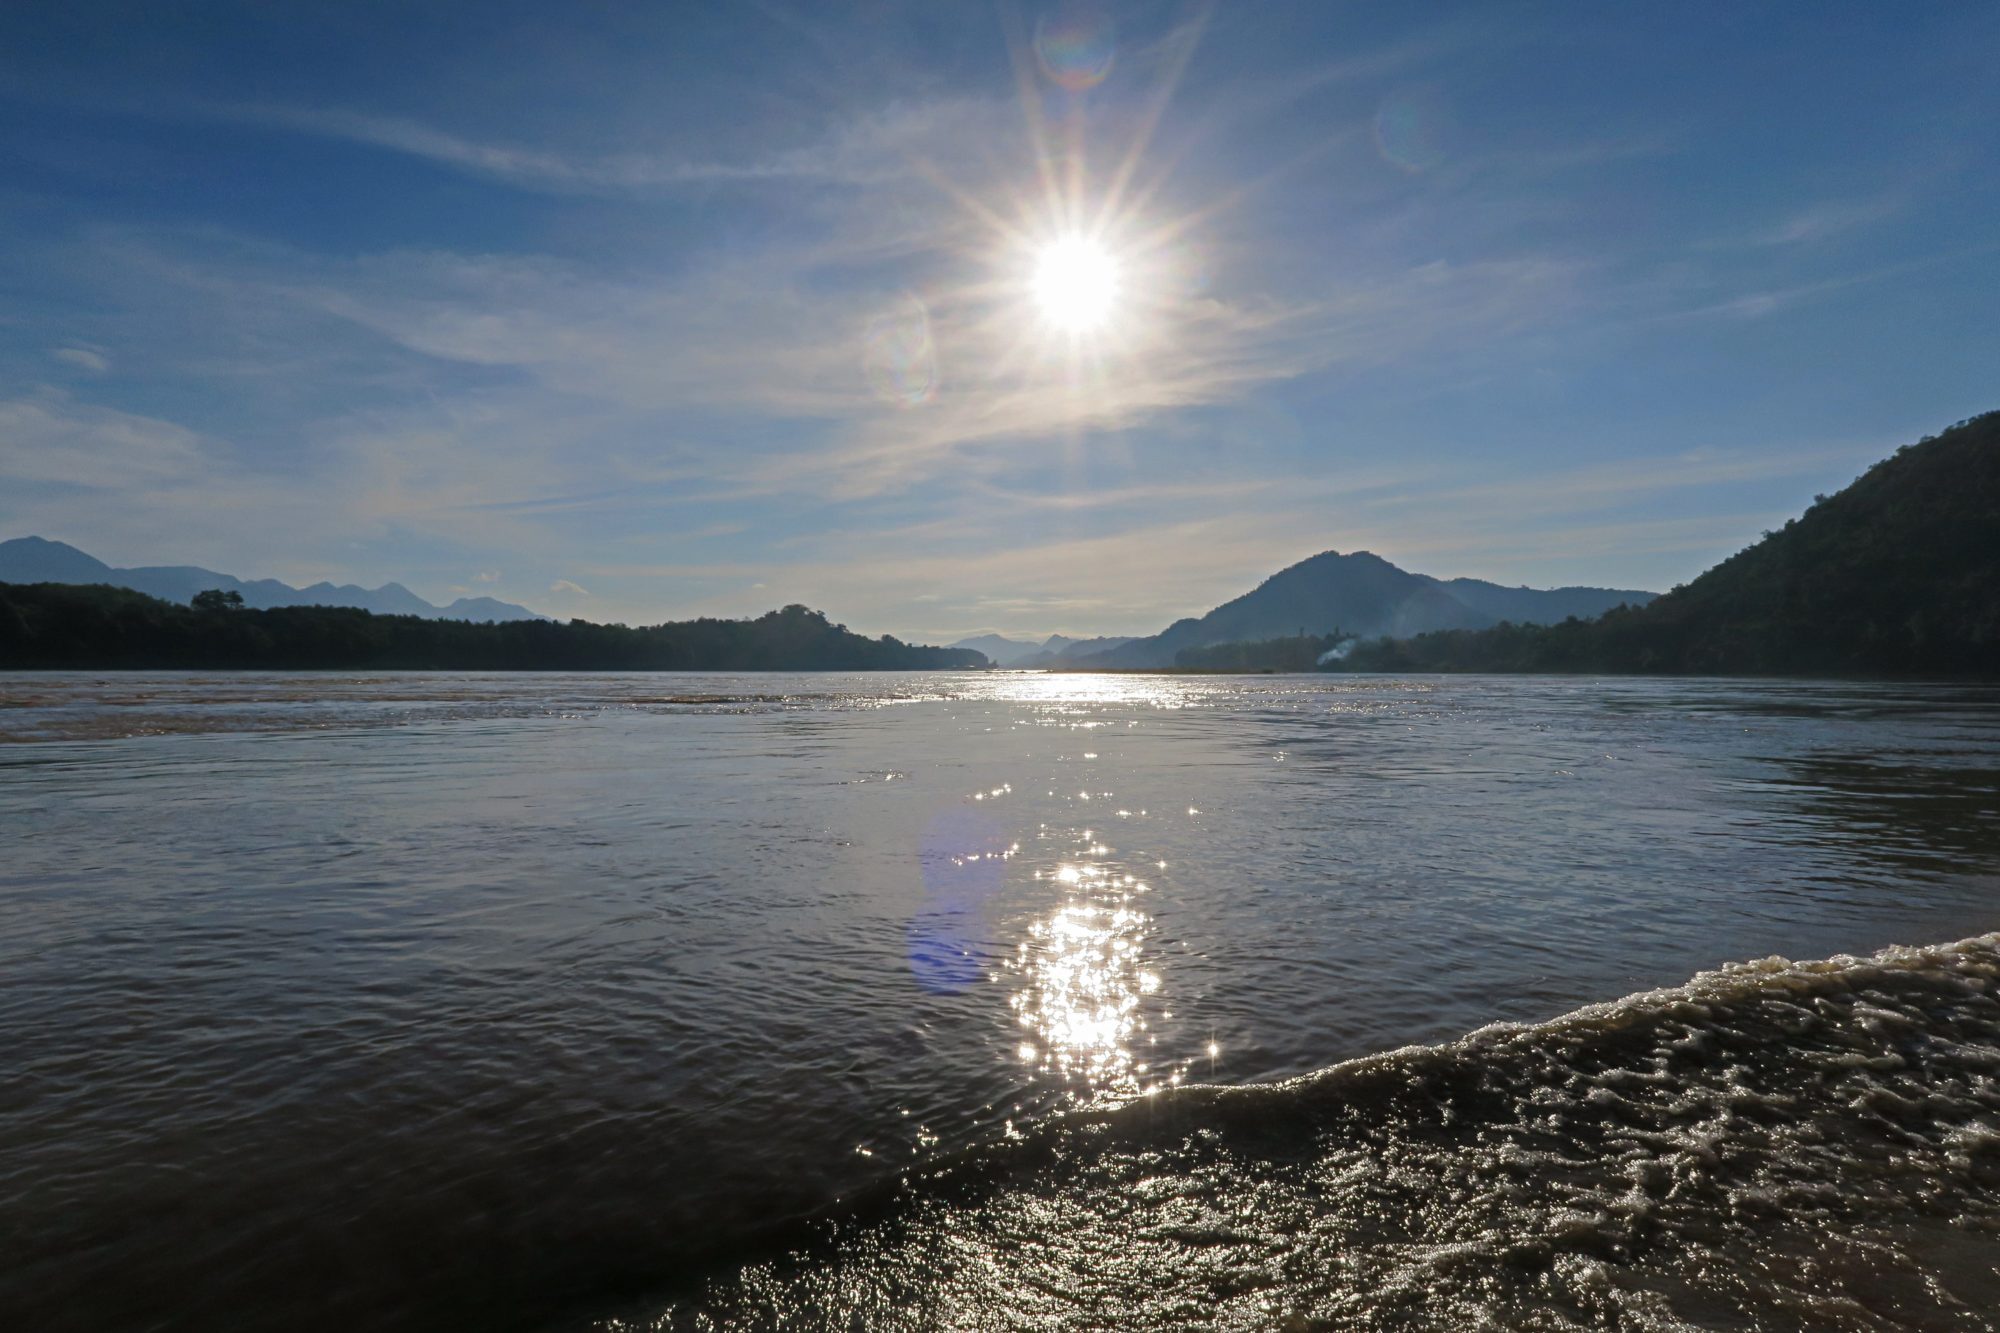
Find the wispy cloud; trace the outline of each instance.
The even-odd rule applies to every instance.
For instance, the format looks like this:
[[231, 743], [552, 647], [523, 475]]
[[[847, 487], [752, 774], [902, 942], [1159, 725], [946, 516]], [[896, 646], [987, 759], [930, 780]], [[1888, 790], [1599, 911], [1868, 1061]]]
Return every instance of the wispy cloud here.
[[5, 472], [10, 481], [56, 483], [97, 492], [181, 480], [204, 471], [203, 443], [199, 434], [168, 422], [79, 402], [60, 390], [46, 389], [37, 395], [0, 402], [0, 438], [6, 441]]
[[1857, 199], [1824, 200], [1791, 212], [1768, 226], [1753, 230], [1735, 239], [1733, 243], [1758, 247], [1778, 247], [1816, 244], [1843, 236], [1892, 217], [1907, 205], [1907, 193], [1901, 190]]
[[97, 375], [107, 374], [112, 367], [108, 357], [101, 349], [80, 345], [67, 345], [51, 349], [50, 354], [52, 358], [68, 366]]
[[322, 495], [318, 504], [301, 505], [297, 479], [253, 473], [236, 466], [227, 442], [167, 420], [80, 401], [61, 390], [46, 388], [0, 403], [0, 524], [9, 535], [35, 533], [71, 541], [114, 563], [147, 564], [171, 557], [228, 569], [248, 551], [278, 554], [337, 541], [352, 533], [354, 510], [343, 495]]
[[1740, 319], [1760, 318], [1821, 297], [1890, 280], [1930, 268], [1955, 264], [2000, 252], [2000, 244], [1986, 244], [1965, 249], [1925, 254], [1870, 269], [1841, 271], [1835, 276], [1758, 289], [1650, 315], [1645, 319], [1661, 322], [1711, 318]]
[[1382, 496], [1364, 501], [1374, 508], [1444, 507], [1457, 514], [1504, 513], [1513, 517], [1564, 515], [1632, 504], [1667, 492], [1770, 479], [1824, 474], [1829, 468], [1849, 464], [1860, 466], [1880, 455], [1879, 441], [1855, 441], [1763, 452], [1732, 450], [1697, 450], [1673, 456], [1631, 459], [1526, 477], [1468, 485], [1447, 485], [1407, 494]]
[[937, 156], [971, 132], [992, 127], [998, 107], [982, 99], [964, 98], [889, 105], [836, 121], [833, 132], [766, 155], [732, 161], [694, 158], [667, 153], [560, 149], [480, 139], [416, 120], [346, 108], [277, 105], [214, 105], [198, 108], [201, 114], [368, 145], [533, 190], [560, 192], [628, 191], [720, 184], [799, 183], [861, 187], [907, 178], [912, 162]]
[[1027, 440], [1057, 445], [1081, 432], [1125, 432], [1167, 413], [1236, 401], [1255, 389], [1340, 365], [1381, 365], [1444, 340], [1472, 341], [1558, 317], [1571, 308], [1578, 269], [1552, 259], [1425, 265], [1402, 271], [1326, 274], [1320, 285], [1285, 297], [1174, 295], [1179, 273], [1157, 273], [1160, 297], [1115, 338], [1076, 362], [1061, 344], [1035, 345], [1021, 293], [980, 274], [987, 258], [938, 252], [937, 263], [961, 265], [960, 282], [940, 285], [924, 304], [937, 384], [917, 403], [882, 396], [866, 374], [871, 321], [910, 293], [837, 286], [811, 244], [668, 279], [612, 281], [551, 260], [394, 254], [336, 269], [320, 265], [310, 283], [274, 276], [299, 301], [372, 330], [426, 357], [524, 372], [560, 394], [635, 413], [700, 408], [818, 425], [810, 441], [709, 459], [710, 476], [759, 492], [827, 489], [851, 498], [909, 486], [960, 464], [970, 447]]

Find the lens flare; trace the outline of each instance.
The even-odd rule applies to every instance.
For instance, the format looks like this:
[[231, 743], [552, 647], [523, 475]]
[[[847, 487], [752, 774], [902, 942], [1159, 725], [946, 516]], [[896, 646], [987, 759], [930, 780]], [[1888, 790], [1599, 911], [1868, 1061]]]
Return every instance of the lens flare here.
[[1011, 844], [996, 821], [963, 808], [944, 812], [933, 819], [923, 835], [917, 858], [926, 892], [924, 903], [907, 923], [907, 956], [913, 977], [924, 990], [939, 994], [956, 994], [973, 987], [986, 973], [986, 905], [1005, 881], [1005, 863], [1013, 854]]
[[1450, 122], [1448, 106], [1440, 95], [1429, 89], [1412, 89], [1393, 94], [1380, 105], [1374, 120], [1374, 132], [1378, 150], [1384, 159], [1410, 173], [1419, 173], [1441, 165], [1445, 156], [1444, 145]]
[[1046, 318], [1057, 327], [1075, 334], [1102, 326], [1115, 307], [1119, 284], [1119, 265], [1100, 243], [1085, 237], [1069, 235], [1045, 246], [1037, 256], [1031, 285], [1035, 301]]
[[1076, 9], [1044, 17], [1035, 28], [1035, 52], [1042, 71], [1051, 81], [1072, 92], [1086, 91], [1106, 78], [1115, 60], [1116, 29], [1108, 16], [1089, 9]]
[[915, 406], [931, 399], [938, 377], [936, 350], [927, 309], [922, 301], [911, 295], [869, 321], [863, 337], [863, 364], [870, 386], [878, 397], [900, 406]]

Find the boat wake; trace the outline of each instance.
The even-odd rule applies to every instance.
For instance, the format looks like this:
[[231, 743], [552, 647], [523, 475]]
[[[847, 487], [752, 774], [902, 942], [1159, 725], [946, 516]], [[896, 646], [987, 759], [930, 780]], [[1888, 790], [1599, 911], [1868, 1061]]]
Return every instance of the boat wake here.
[[1190, 1087], [1045, 1122], [1022, 1137], [932, 1163], [814, 1227], [813, 1234], [658, 1302], [593, 1325], [601, 1329], [1631, 1329], [1993, 1330], [2000, 1318], [2000, 934], [1802, 964], [1773, 958], [1701, 974], [1685, 985], [1585, 1008], [1540, 1025], [1487, 1027], [1453, 1043], [1370, 1056], [1286, 1083], [1238, 1088]]

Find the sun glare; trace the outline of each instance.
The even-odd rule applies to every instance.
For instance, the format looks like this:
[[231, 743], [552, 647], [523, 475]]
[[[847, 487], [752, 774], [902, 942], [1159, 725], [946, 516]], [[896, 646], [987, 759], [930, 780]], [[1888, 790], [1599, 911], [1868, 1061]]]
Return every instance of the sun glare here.
[[1099, 242], [1080, 236], [1070, 236], [1053, 241], [1042, 248], [1036, 256], [1032, 287], [1034, 298], [1044, 317], [1054, 326], [1071, 333], [1083, 333], [1102, 326], [1112, 313], [1118, 297], [1119, 265]]

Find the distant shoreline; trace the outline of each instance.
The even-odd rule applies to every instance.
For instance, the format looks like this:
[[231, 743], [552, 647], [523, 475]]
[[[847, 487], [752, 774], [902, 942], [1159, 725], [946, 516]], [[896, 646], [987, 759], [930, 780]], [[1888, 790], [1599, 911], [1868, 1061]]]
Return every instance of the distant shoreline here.
[[961, 670], [986, 668], [988, 659], [975, 651], [906, 644], [890, 636], [866, 638], [801, 605], [788, 606], [752, 620], [705, 619], [638, 628], [582, 622], [520, 621], [470, 622], [315, 606], [249, 610], [206, 592], [184, 606], [111, 585], [0, 584], [0, 670], [233, 670], [642, 671]]

